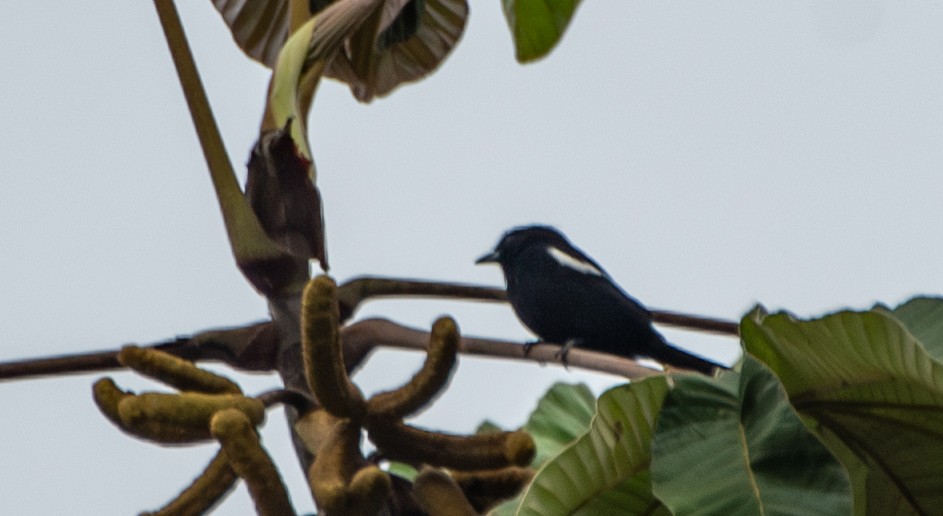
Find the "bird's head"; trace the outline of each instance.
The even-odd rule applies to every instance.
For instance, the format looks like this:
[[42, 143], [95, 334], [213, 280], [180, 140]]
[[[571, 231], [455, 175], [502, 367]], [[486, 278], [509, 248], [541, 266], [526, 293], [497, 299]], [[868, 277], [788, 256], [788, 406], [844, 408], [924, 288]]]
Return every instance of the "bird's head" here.
[[536, 267], [545, 259], [555, 266], [591, 276], [608, 277], [599, 265], [572, 244], [557, 230], [551, 226], [533, 225], [515, 228], [505, 233], [493, 251], [477, 259], [475, 264], [494, 263], [500, 264], [506, 275], [512, 270], [518, 271], [522, 269], [526, 270]]
[[496, 263], [504, 266], [520, 253], [534, 246], [544, 247], [554, 245], [561, 246], [567, 248], [571, 246], [560, 232], [551, 226], [537, 225], [530, 225], [513, 228], [504, 234], [493, 251], [477, 259], [476, 264]]

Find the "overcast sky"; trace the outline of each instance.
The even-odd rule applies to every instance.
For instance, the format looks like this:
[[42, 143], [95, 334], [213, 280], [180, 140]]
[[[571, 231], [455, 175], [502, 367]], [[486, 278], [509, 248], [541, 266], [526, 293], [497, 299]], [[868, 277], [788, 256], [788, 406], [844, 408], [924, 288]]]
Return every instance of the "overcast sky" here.
[[[752, 2], [638, 2], [586, 0], [561, 44], [548, 59], [523, 67], [516, 63], [498, 1], [474, 2], [464, 39], [436, 75], [366, 106], [358, 104], [340, 83], [323, 83], [309, 124], [324, 202], [332, 273], [340, 280], [366, 274], [503, 285], [499, 269], [472, 265], [511, 226], [535, 222], [555, 224], [602, 265], [627, 291], [652, 307], [736, 319], [756, 303], [809, 316], [840, 308], [899, 303], [915, 293], [939, 293], [943, 279], [940, 232], [943, 158], [943, 3], [860, 0]], [[212, 327], [242, 324], [266, 318], [266, 304], [243, 280], [232, 261], [207, 172], [151, 2], [0, 2], [0, 154], [4, 177], [0, 197], [0, 360], [116, 348], [125, 342], [150, 343]], [[93, 406], [89, 386], [101, 374], [0, 384], [0, 505], [11, 514], [131, 514], [163, 505], [201, 470], [216, 447], [163, 448], [122, 435]], [[508, 426], [521, 425], [540, 394], [555, 380], [588, 381], [598, 393], [617, 379], [553, 367], [462, 358], [450, 391], [416, 421], [423, 425], [465, 433], [486, 417]], [[209, 1], [187, 1], [179, 6], [230, 154], [240, 174], [257, 133], [268, 72], [240, 53]], [[423, 327], [445, 312], [455, 316], [465, 334], [530, 339], [506, 306], [434, 301], [371, 302], [360, 312]], [[282, 414], [276, 410], [268, 418], [262, 439], [280, 465], [299, 511], [314, 510], [290, 447]], [[354, 379], [368, 392], [402, 383], [418, 366], [418, 353], [383, 352]], [[668, 330], [671, 341], [728, 363], [739, 354], [735, 340]], [[237, 375], [250, 394], [277, 386], [277, 377]], [[246, 514], [249, 502], [243, 489], [226, 501], [217, 514]], [[140, 390], [156, 386], [126, 373], [116, 373], [119, 385]]]

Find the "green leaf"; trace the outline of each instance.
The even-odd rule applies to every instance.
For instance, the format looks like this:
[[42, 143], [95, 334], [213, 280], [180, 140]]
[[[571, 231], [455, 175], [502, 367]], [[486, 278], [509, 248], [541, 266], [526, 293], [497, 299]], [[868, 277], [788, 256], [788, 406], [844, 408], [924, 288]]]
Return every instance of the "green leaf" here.
[[769, 315], [757, 308], [741, 320], [741, 337], [746, 350], [768, 365], [781, 380], [794, 406], [829, 447], [846, 464], [855, 486], [855, 509], [858, 514], [934, 514], [943, 506], [943, 474], [939, 471], [943, 460], [943, 365], [932, 359], [918, 340], [893, 317], [881, 310], [866, 312], [843, 311], [810, 321], [799, 321], [785, 313]]
[[[273, 74], [268, 106], [273, 118], [274, 127], [287, 127], [290, 119], [298, 122], [290, 124], [291, 135], [300, 154], [308, 160], [313, 160], [306, 134], [307, 113], [302, 110], [303, 97], [300, 89], [303, 75], [309, 71], [306, 67], [307, 57], [313, 31], [320, 18], [315, 17], [304, 24], [286, 42], [279, 54]], [[325, 65], [324, 60], [316, 60], [312, 64], [310, 72], [317, 83]], [[309, 88], [312, 95], [316, 89], [316, 84]]]
[[[531, 466], [538, 467], [561, 452], [566, 446], [587, 431], [595, 411], [595, 398], [590, 389], [584, 384], [568, 384], [559, 381], [553, 385], [541, 399], [523, 428], [531, 435], [538, 451]], [[504, 502], [499, 506], [488, 512], [492, 515], [501, 516], [514, 514], [520, 500], [519, 496]], [[479, 425], [477, 434], [488, 428], [499, 430], [492, 422], [491, 427], [487, 426], [490, 422], [486, 421]]]
[[516, 57], [519, 62], [529, 62], [545, 56], [557, 44], [567, 27], [578, 5], [580, 0], [503, 0], [504, 13], [513, 37], [516, 50]]
[[675, 376], [675, 388], [668, 394], [658, 420], [653, 447], [652, 482], [655, 495], [675, 514], [697, 514], [752, 515], [756, 514], [849, 515], [852, 508], [851, 486], [844, 468], [820, 441], [805, 427], [788, 402], [782, 386], [772, 373], [754, 359], [747, 357], [740, 373], [728, 372], [718, 381], [695, 375]]
[[899, 321], [919, 340], [930, 355], [938, 361], [943, 362], [943, 298], [935, 297], [915, 297], [894, 309], [890, 314]]
[[585, 384], [567, 384], [560, 382], [553, 385], [539, 402], [523, 429], [531, 434], [538, 450], [533, 463], [535, 467], [540, 466], [550, 458], [555, 456], [574, 440], [585, 433], [589, 426], [595, 411], [595, 397]]
[[655, 420], [668, 389], [667, 377], [657, 376], [609, 390], [598, 399], [596, 413], [588, 432], [543, 466], [524, 495], [517, 515], [575, 514], [668, 514], [667, 510], [655, 499], [651, 491], [649, 466], [651, 458], [650, 451]]
[[414, 482], [419, 473], [413, 466], [400, 462], [392, 461], [387, 464], [386, 472], [392, 475], [398, 476], [411, 482]]
[[485, 420], [476, 428], [475, 433], [477, 435], [481, 434], [501, 432], [503, 429], [497, 424], [490, 420]]

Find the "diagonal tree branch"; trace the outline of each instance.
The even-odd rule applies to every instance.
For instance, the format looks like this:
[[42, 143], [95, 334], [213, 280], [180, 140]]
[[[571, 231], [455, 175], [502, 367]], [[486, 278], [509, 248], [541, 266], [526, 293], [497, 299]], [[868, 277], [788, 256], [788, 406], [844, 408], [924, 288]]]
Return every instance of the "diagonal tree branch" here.
[[341, 312], [341, 320], [345, 321], [352, 317], [361, 304], [371, 299], [397, 297], [437, 297], [473, 301], [506, 302], [507, 298], [503, 289], [454, 283], [368, 276], [362, 276], [348, 281], [340, 285], [338, 289], [338, 300]]
[[[240, 369], [256, 371], [272, 371], [274, 367], [278, 335], [271, 322], [260, 322], [237, 328], [208, 330], [189, 337], [179, 337], [169, 341], [142, 346], [157, 349], [188, 360], [218, 360]], [[103, 351], [0, 363], [0, 381], [24, 378], [68, 374], [77, 374], [123, 368], [117, 358], [119, 351]]]
[[[0, 363], [0, 381], [25, 378], [69, 374], [78, 374], [124, 368], [118, 361], [118, 351], [100, 351], [87, 353], [55, 356], [46, 358], [28, 359]], [[172, 341], [150, 346], [186, 359], [183, 349], [188, 349], [189, 338], [179, 338]]]
[[737, 337], [739, 336], [739, 325], [737, 322], [709, 317], [685, 314], [671, 311], [659, 310], [651, 310], [653, 321], [656, 323], [688, 329]]
[[[379, 347], [387, 347], [404, 349], [425, 350], [429, 341], [429, 332], [407, 327], [385, 319], [376, 318], [360, 321], [346, 327], [341, 332], [343, 340], [346, 365], [349, 371], [357, 369], [373, 350]], [[518, 342], [462, 336], [459, 353], [469, 355], [492, 357], [535, 362], [543, 364], [549, 363], [562, 364], [556, 355], [563, 347], [555, 344], [543, 344], [533, 347], [525, 355], [525, 347]], [[634, 361], [626, 358], [577, 348], [572, 348], [567, 355], [567, 366], [622, 376], [631, 379], [638, 379], [659, 374], [662, 372], [640, 365]]]
[[[278, 367], [279, 345], [287, 336], [280, 333], [274, 322], [260, 322], [237, 328], [210, 330], [150, 346], [189, 360], [217, 360], [239, 369], [257, 371], [275, 371]], [[473, 301], [506, 302], [506, 292], [502, 289], [462, 284], [376, 277], [359, 277], [342, 284], [338, 289], [342, 319], [349, 319], [363, 303], [372, 299], [396, 297], [436, 297]], [[372, 319], [351, 324], [342, 330], [349, 369], [354, 370], [375, 347], [382, 346], [410, 349], [425, 349], [428, 333], [379, 319]], [[31, 377], [81, 373], [119, 368], [116, 350], [0, 363], [0, 381]], [[525, 357], [521, 343], [488, 339], [463, 338], [462, 353], [523, 360], [558, 362], [554, 356], [558, 348], [553, 345], [537, 346]], [[738, 326], [736, 322], [655, 309], [652, 313], [655, 322], [693, 330], [738, 336]], [[569, 355], [569, 365], [634, 378], [648, 370], [627, 359], [575, 349], [578, 353]]]
[[[504, 289], [463, 284], [406, 279], [363, 276], [347, 281], [340, 286], [338, 291], [342, 321], [352, 317], [361, 304], [374, 298], [405, 297], [437, 297], [475, 301], [506, 302], [507, 298]], [[657, 323], [690, 329], [735, 336], [739, 335], [738, 322], [661, 310], [652, 310], [653, 321]]]

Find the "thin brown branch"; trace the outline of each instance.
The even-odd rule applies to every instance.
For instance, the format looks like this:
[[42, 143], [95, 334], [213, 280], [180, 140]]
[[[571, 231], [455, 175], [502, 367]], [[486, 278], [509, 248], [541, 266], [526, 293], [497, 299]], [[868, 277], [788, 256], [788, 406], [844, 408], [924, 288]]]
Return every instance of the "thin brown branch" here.
[[[506, 292], [502, 289], [490, 287], [453, 283], [365, 276], [350, 280], [340, 285], [338, 289], [339, 302], [341, 307], [341, 319], [346, 320], [354, 314], [361, 304], [372, 299], [395, 297], [438, 297], [472, 301], [507, 302]], [[653, 319], [656, 323], [673, 326], [734, 336], [738, 335], [738, 322], [664, 310], [652, 310]]]
[[29, 359], [7, 362], [0, 364], [0, 381], [14, 379], [53, 375], [71, 374], [114, 369], [122, 367], [117, 360], [118, 351], [99, 352], [73, 355], [66, 355], [37, 359]]
[[[346, 327], [341, 331], [347, 368], [351, 371], [355, 370], [376, 347], [385, 347], [419, 350], [425, 350], [429, 341], [429, 333], [397, 324], [386, 319], [367, 319]], [[556, 355], [562, 347], [554, 344], [545, 344], [534, 346], [525, 356], [523, 344], [516, 342], [463, 336], [461, 340], [460, 353], [472, 355], [530, 361], [543, 364], [552, 363], [563, 365]], [[638, 379], [659, 374], [659, 371], [642, 366], [631, 359], [575, 348], [570, 350], [567, 356], [567, 366], [612, 374], [632, 379]]]
[[341, 319], [346, 320], [354, 314], [361, 304], [371, 299], [391, 297], [438, 297], [472, 301], [506, 302], [506, 292], [502, 289], [462, 284], [416, 280], [365, 276], [350, 280], [340, 285], [338, 289], [338, 299], [341, 309]]
[[678, 312], [659, 310], [652, 310], [651, 312], [655, 323], [678, 327], [692, 330], [696, 330], [715, 333], [732, 336], [739, 336], [739, 324], [733, 321], [679, 313]]
[[[142, 346], [157, 349], [187, 360], [218, 360], [240, 369], [259, 371], [271, 371], [274, 367], [278, 334], [271, 322], [261, 322], [243, 327], [203, 331], [190, 337], [179, 337], [171, 341]], [[68, 374], [77, 374], [123, 368], [117, 358], [119, 351], [102, 351], [0, 363], [0, 381], [23, 378]]]
[[[86, 353], [56, 356], [47, 358], [29, 359], [0, 363], [0, 381], [32, 377], [71, 374], [77, 374], [123, 368], [117, 359], [119, 351], [102, 351]], [[172, 341], [150, 346], [186, 359], [195, 349], [188, 347], [190, 338], [179, 338]]]
[[[273, 323], [265, 322], [238, 328], [202, 332], [190, 338], [183, 337], [151, 346], [189, 360], [218, 360], [237, 368], [258, 371], [272, 371], [275, 367], [276, 350], [280, 337]], [[461, 284], [360, 276], [343, 284], [337, 289], [342, 319], [350, 318], [360, 305], [371, 299], [391, 297], [438, 297], [474, 301], [507, 302], [504, 289]], [[19, 378], [90, 372], [121, 368], [117, 360], [117, 351], [106, 351], [0, 363], [0, 381]], [[425, 350], [426, 332], [419, 332], [423, 339], [405, 338], [403, 333], [395, 332], [392, 337], [378, 334], [377, 324], [363, 325], [365, 321], [343, 329], [343, 335], [350, 333], [357, 339], [353, 348], [349, 343], [344, 347], [349, 369], [354, 369], [375, 346], [383, 345]], [[463, 338], [463, 353], [487, 355], [506, 358], [558, 362], [554, 356], [557, 347], [547, 345], [534, 347], [529, 357], [524, 357], [520, 343], [485, 339]], [[737, 337], [738, 326], [737, 322], [668, 311], [652, 310], [655, 323]], [[586, 359], [587, 369], [622, 374], [620, 366], [612, 364], [613, 356], [598, 354], [600, 358], [577, 358], [571, 353], [569, 364], [580, 368]], [[580, 355], [591, 352], [577, 349]], [[366, 345], [365, 338], [374, 344]], [[386, 323], [401, 328], [393, 323]]]

